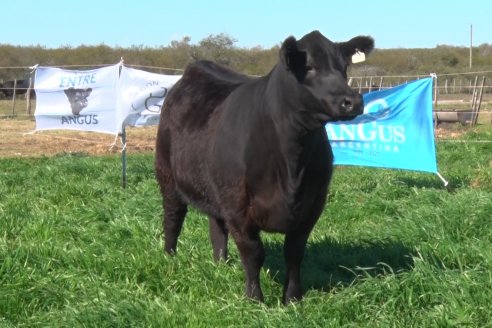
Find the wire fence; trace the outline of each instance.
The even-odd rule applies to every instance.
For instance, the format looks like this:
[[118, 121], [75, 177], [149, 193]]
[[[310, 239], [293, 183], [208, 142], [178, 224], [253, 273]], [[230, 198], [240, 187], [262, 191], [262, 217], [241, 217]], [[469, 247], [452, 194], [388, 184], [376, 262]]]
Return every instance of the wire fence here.
[[472, 72], [448, 74], [440, 74], [436, 73], [425, 75], [408, 75], [394, 76], [390, 75], [386, 76], [354, 76], [349, 78], [349, 82], [352, 87], [361, 91], [370, 91], [391, 88], [397, 85], [407, 83], [413, 80], [435, 76], [435, 80], [434, 89], [437, 90], [437, 95], [460, 94], [473, 94], [475, 87], [475, 80], [485, 78], [486, 83], [483, 86], [483, 90], [484, 94], [492, 94], [492, 71], [479, 71], [477, 72]]
[[[442, 74], [432, 74], [435, 78], [433, 97], [435, 111], [457, 112], [461, 114], [442, 114], [444, 121], [457, 122], [464, 124], [469, 123], [485, 123], [492, 124], [492, 71], [479, 71], [473, 72]], [[36, 66], [18, 66], [16, 67], [0, 67], [0, 117], [32, 117], [35, 107], [34, 74]], [[369, 92], [386, 89], [418, 79], [429, 77], [430, 75], [397, 75], [375, 76], [355, 76], [349, 77], [349, 85], [361, 93]], [[178, 75], [182, 73], [183, 69], [143, 65], [124, 64], [126, 66], [141, 69], [154, 73], [170, 75]], [[113, 65], [114, 63], [107, 64], [79, 65], [69, 65], [55, 66], [59, 68], [87, 70]], [[15, 76], [19, 78], [12, 80], [4, 80], [2, 76]]]

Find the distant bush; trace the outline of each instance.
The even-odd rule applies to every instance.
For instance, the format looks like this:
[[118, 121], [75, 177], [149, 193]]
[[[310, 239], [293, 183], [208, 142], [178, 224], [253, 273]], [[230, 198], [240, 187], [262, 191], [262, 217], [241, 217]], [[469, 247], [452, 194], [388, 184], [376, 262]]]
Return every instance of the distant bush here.
[[[175, 69], [182, 69], [189, 63], [197, 59], [207, 59], [214, 60], [246, 74], [255, 75], [263, 75], [269, 72], [278, 59], [279, 44], [267, 49], [259, 47], [243, 48], [235, 46], [236, 39], [227, 34], [222, 33], [217, 35], [210, 35], [195, 44], [191, 44], [191, 38], [186, 36], [179, 40], [172, 40], [169, 45], [150, 47], [139, 45], [134, 45], [126, 48], [118, 47], [110, 47], [104, 44], [90, 46], [85, 44], [77, 47], [65, 46], [57, 48], [49, 48], [39, 45], [23, 47], [0, 43], [0, 80], [4, 80], [24, 78], [29, 74], [29, 70], [7, 69], [13, 67], [28, 67], [37, 64], [46, 66], [91, 65], [113, 64], [123, 58], [128, 65], [139, 65]], [[351, 68], [349, 74], [353, 76], [396, 75], [427, 75], [433, 72], [437, 72], [441, 74], [469, 72], [469, 48], [439, 45], [435, 48], [417, 49], [376, 49], [366, 62]], [[492, 44], [483, 44], [473, 48], [473, 71], [490, 70], [492, 66]], [[167, 73], [161, 69], [158, 73]]]

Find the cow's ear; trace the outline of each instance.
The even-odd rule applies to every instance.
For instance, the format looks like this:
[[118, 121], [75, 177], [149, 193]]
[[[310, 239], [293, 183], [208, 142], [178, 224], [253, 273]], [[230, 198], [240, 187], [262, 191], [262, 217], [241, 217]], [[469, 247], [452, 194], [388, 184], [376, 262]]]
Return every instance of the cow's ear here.
[[306, 67], [307, 59], [307, 55], [305, 51], [300, 51], [297, 46], [297, 42], [295, 38], [291, 36], [285, 40], [282, 44], [280, 52], [281, 60], [285, 65], [287, 69], [293, 73], [298, 81], [301, 82], [303, 81], [307, 73], [307, 65]]
[[64, 89], [64, 93], [68, 96], [71, 96], [74, 92], [75, 89], [72, 87], [67, 88], [69, 89]]
[[358, 52], [361, 52], [367, 55], [374, 49], [374, 38], [367, 36], [357, 36], [346, 42], [337, 43], [342, 54], [349, 64], [352, 62], [351, 57]]

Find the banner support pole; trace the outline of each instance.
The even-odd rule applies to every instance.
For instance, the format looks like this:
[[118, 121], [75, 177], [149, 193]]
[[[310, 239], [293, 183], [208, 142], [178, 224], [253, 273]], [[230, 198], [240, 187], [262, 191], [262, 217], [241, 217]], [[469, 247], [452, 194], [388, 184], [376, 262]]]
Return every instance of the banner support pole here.
[[445, 180], [443, 176], [438, 172], [436, 172], [436, 173], [441, 180], [444, 184], [444, 187], [447, 187], [449, 183], [447, 180]]
[[123, 126], [121, 135], [122, 147], [123, 147], [122, 152], [122, 187], [125, 188], [126, 188], [127, 184], [127, 170], [126, 151], [126, 131], [125, 126]]

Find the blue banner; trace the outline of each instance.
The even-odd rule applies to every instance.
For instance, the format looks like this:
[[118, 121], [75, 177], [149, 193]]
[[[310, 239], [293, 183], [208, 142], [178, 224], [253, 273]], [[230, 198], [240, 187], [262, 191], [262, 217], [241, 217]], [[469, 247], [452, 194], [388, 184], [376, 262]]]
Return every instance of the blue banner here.
[[432, 78], [426, 78], [385, 90], [368, 93], [363, 95], [365, 105], [363, 114], [351, 121], [328, 123], [326, 128], [335, 158], [334, 165], [352, 165], [387, 168], [394, 168], [437, 173], [432, 114]]

